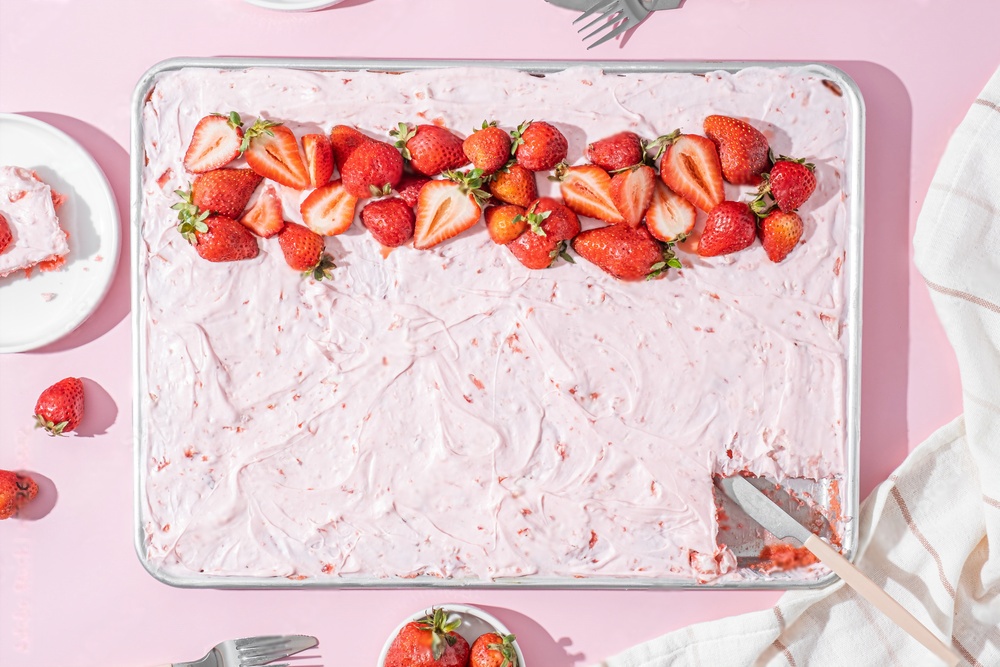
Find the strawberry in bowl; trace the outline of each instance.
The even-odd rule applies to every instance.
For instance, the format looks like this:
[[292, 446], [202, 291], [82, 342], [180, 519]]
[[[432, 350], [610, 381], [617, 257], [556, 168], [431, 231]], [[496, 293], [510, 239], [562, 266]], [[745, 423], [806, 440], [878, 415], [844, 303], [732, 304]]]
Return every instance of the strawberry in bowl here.
[[[524, 657], [518, 644], [504, 624], [492, 615], [480, 608], [461, 604], [447, 604], [440, 607], [418, 612], [399, 625], [386, 641], [376, 667], [444, 667], [455, 664], [465, 667], [525, 667]], [[432, 647], [417, 651], [414, 657], [403, 652], [415, 637], [418, 644], [433, 643], [433, 637], [415, 633], [414, 624], [421, 633], [431, 632], [427, 625], [434, 626], [435, 617], [441, 623], [438, 632], [442, 643], [447, 644], [445, 637], [451, 636], [460, 649], [452, 652], [444, 652], [439, 660], [433, 662]], [[456, 663], [448, 662], [456, 657], [464, 661]], [[429, 653], [432, 661], [422, 662]]]

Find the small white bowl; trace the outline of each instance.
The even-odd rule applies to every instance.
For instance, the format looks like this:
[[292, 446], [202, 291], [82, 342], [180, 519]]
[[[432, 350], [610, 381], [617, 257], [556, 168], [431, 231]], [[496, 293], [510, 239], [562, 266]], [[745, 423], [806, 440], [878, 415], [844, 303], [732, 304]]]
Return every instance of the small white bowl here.
[[[462, 604], [443, 604], [433, 607], [443, 609], [448, 612], [458, 614], [464, 620], [456, 632], [468, 641], [470, 647], [479, 636], [490, 632], [494, 632], [502, 636], [512, 633], [494, 616], [479, 608]], [[425, 609], [415, 613], [399, 624], [386, 641], [378, 660], [377, 667], [384, 667], [387, 654], [392, 642], [407, 623], [418, 620], [426, 616], [430, 609]], [[514, 641], [514, 646], [518, 662], [518, 667], [526, 667], [525, 661], [518, 642]]]
[[313, 11], [333, 6], [345, 1], [343, 0], [244, 0], [249, 3], [264, 8], [279, 11]]

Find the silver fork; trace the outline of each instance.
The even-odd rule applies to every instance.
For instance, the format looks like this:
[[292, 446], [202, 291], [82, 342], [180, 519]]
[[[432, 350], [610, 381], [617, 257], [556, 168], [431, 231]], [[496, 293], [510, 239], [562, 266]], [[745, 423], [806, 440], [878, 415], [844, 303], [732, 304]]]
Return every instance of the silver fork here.
[[637, 25], [653, 11], [677, 8], [683, 0], [616, 0], [597, 0], [594, 4], [580, 15], [574, 22], [575, 24], [599, 12], [603, 12], [577, 31], [581, 32], [597, 24], [596, 28], [590, 33], [583, 37], [584, 42], [602, 32], [607, 32], [602, 37], [588, 46], [588, 50], [593, 48], [621, 34], [627, 30]]
[[315, 637], [299, 635], [279, 635], [275, 636], [257, 636], [221, 642], [214, 647], [200, 661], [173, 663], [160, 667], [257, 667], [265, 665], [269, 667], [289, 667], [288, 663], [270, 665], [274, 661], [288, 657], [318, 645], [318, 641]]

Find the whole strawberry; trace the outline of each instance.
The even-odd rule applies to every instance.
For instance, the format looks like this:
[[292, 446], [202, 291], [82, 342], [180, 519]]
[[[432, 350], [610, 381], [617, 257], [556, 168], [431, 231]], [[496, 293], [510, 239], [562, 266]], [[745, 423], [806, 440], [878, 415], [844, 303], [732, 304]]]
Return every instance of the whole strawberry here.
[[494, 173], [488, 187], [491, 194], [497, 199], [502, 202], [527, 208], [538, 196], [537, 184], [534, 173], [519, 164], [514, 163]]
[[724, 201], [710, 211], [698, 247], [698, 254], [703, 257], [708, 257], [732, 253], [748, 247], [753, 243], [756, 233], [756, 217], [748, 205], [742, 202]]
[[793, 211], [801, 207], [814, 192], [817, 184], [813, 164], [808, 164], [803, 160], [797, 160], [782, 156], [775, 163], [771, 170], [766, 182], [762, 185], [762, 190], [768, 189], [774, 201], [781, 210], [786, 212]]
[[641, 138], [635, 132], [623, 131], [592, 143], [587, 146], [585, 154], [589, 161], [607, 171], [615, 171], [639, 164], [643, 161], [645, 153]]
[[534, 123], [529, 121], [520, 125], [512, 134], [512, 148], [517, 163], [531, 171], [543, 171], [552, 169], [566, 158], [568, 150], [568, 142], [566, 138], [559, 130], [549, 123], [539, 121]]
[[330, 277], [330, 269], [335, 267], [332, 258], [324, 253], [325, 246], [323, 237], [304, 226], [293, 222], [287, 222], [282, 230], [278, 235], [278, 242], [287, 263], [292, 269], [302, 272], [304, 276], [319, 280]]
[[510, 157], [512, 141], [509, 133], [499, 128], [496, 121], [489, 122], [484, 121], [481, 128], [474, 131], [463, 143], [463, 151], [474, 167], [482, 170], [487, 175], [494, 173], [505, 165]]
[[240, 218], [248, 202], [263, 178], [251, 169], [233, 169], [227, 168], [206, 172], [198, 175], [192, 184], [190, 202], [203, 211], [209, 211], [229, 218]]
[[399, 195], [409, 206], [416, 207], [419, 198], [419, 194], [424, 185], [430, 182], [431, 178], [405, 173], [395, 188]]
[[404, 123], [399, 123], [398, 128], [389, 132], [396, 139], [395, 146], [399, 149], [404, 159], [409, 161], [412, 168], [416, 173], [426, 176], [433, 176], [448, 170], [453, 170], [468, 164], [469, 160], [464, 153], [462, 139], [446, 128], [428, 124], [417, 125], [413, 130]]
[[415, 216], [413, 208], [400, 198], [394, 197], [372, 201], [362, 209], [361, 218], [363, 224], [380, 244], [387, 247], [397, 247], [403, 244], [411, 238], [414, 230]]
[[22, 506], [34, 499], [37, 495], [38, 491], [37, 483], [29, 476], [5, 470], [0, 470], [0, 520], [8, 519], [16, 515]]
[[781, 262], [799, 242], [803, 233], [803, 223], [800, 217], [794, 212], [775, 211], [771, 213], [760, 222], [759, 235], [766, 254], [773, 263]]
[[51, 436], [62, 435], [67, 432], [75, 430], [84, 416], [84, 390], [83, 383], [77, 378], [70, 377], [59, 381], [43, 391], [37, 400], [34, 412], [37, 428], [44, 428]]
[[330, 136], [331, 147], [333, 155], [335, 166], [341, 169], [355, 149], [360, 145], [373, 140], [355, 128], [350, 126], [342, 125], [336, 125], [331, 129]]
[[395, 187], [402, 177], [404, 161], [398, 150], [386, 143], [373, 140], [368, 140], [357, 145], [343, 164], [340, 165], [342, 184], [348, 193], [357, 198], [370, 197], [385, 191], [386, 186]]
[[0, 253], [4, 252], [11, 243], [13, 236], [7, 219], [0, 213]]
[[515, 635], [506, 635], [502, 637], [496, 633], [486, 633], [477, 638], [471, 648], [469, 667], [519, 667], [517, 656], [514, 646]]
[[665, 268], [667, 259], [664, 254], [664, 247], [650, 235], [646, 227], [641, 225], [635, 228], [628, 225], [611, 225], [581, 232], [571, 243], [575, 252], [611, 275], [621, 280], [637, 280], [654, 277]]
[[462, 625], [462, 619], [456, 614], [449, 614], [441, 609], [434, 609], [426, 616], [420, 620], [408, 623], [393, 640], [386, 655], [384, 667], [467, 667], [470, 651], [469, 643], [455, 631]]
[[523, 233], [528, 227], [528, 222], [525, 217], [526, 209], [513, 205], [500, 205], [486, 208], [484, 213], [488, 234], [494, 243], [502, 245], [511, 242]]
[[559, 256], [570, 263], [575, 262], [566, 251], [566, 243], [580, 233], [580, 225], [578, 217], [570, 208], [553, 198], [545, 197], [538, 199], [529, 206], [524, 216], [529, 228], [506, 246], [523, 265], [530, 269], [547, 269]]
[[234, 219], [217, 215], [211, 215], [209, 211], [202, 211], [188, 202], [181, 202], [173, 207], [179, 209], [180, 222], [176, 228], [186, 240], [194, 246], [198, 255], [207, 261], [218, 262], [238, 261], [255, 258], [259, 252], [256, 238], [248, 228]]
[[767, 171], [771, 164], [769, 156], [769, 146], [767, 140], [762, 133], [745, 121], [735, 118], [719, 115], [709, 115], [704, 121], [703, 125], [706, 136], [717, 145], [723, 175], [726, 181], [739, 185], [759, 185], [761, 181], [761, 174]]

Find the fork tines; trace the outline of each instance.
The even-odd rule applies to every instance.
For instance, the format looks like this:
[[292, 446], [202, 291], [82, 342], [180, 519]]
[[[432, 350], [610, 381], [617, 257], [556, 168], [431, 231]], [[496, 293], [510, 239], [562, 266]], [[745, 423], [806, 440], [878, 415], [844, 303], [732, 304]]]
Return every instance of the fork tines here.
[[593, 48], [621, 34], [640, 21], [642, 17], [631, 15], [628, 6], [623, 4], [621, 0], [596, 0], [595, 4], [581, 14], [573, 23], [576, 24], [599, 12], [600, 14], [577, 31], [582, 32], [598, 23], [594, 30], [582, 38], [584, 42], [604, 31], [609, 31], [599, 39], [588, 46], [588, 50]]

